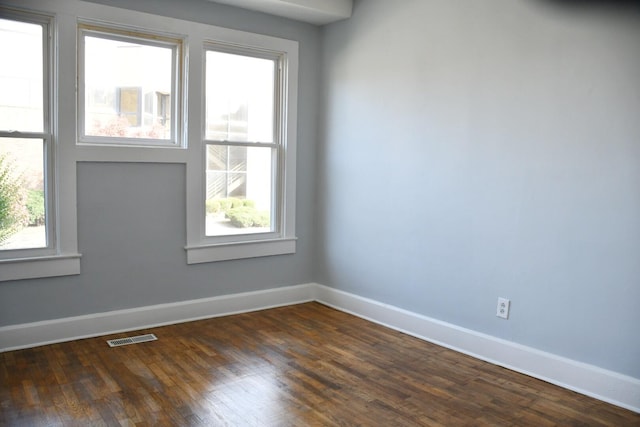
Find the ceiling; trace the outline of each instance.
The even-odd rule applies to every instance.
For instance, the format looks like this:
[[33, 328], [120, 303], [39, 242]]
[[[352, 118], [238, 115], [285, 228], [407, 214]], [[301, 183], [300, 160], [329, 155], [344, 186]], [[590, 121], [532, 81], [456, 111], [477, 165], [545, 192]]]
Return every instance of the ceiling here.
[[345, 19], [351, 16], [353, 4], [353, 0], [208, 0], [215, 2], [270, 14], [288, 18], [317, 25], [323, 25]]

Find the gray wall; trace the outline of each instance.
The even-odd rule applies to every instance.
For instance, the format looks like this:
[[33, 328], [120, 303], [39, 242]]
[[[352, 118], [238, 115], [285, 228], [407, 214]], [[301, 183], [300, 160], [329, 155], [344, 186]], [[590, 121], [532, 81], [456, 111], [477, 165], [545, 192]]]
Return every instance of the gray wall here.
[[78, 245], [83, 256], [81, 263], [82, 273], [77, 276], [0, 283], [0, 326], [214, 296], [306, 283], [313, 279], [314, 223], [314, 185], [319, 83], [320, 32], [317, 27], [199, 0], [162, 1], [113, 1], [101, 2], [122, 7], [130, 5], [143, 11], [296, 40], [300, 43], [297, 209], [297, 254], [290, 255], [194, 265], [186, 265], [185, 182], [185, 166], [180, 164], [82, 163], [78, 164]]
[[[356, 0], [353, 18], [323, 29], [323, 135], [319, 149], [319, 282], [467, 328], [640, 378], [640, 65], [640, 15], [636, 2], [511, 0], [402, 0]], [[505, 321], [494, 316], [498, 295], [512, 299], [511, 319]]]

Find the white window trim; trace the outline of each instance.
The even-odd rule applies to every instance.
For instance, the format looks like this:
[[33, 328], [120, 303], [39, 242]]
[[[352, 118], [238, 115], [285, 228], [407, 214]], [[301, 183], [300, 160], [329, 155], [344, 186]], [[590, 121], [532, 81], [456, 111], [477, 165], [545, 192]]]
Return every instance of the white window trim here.
[[[298, 72], [298, 42], [284, 39], [171, 18], [75, 0], [6, 0], [2, 6], [52, 15], [54, 21], [53, 28], [57, 43], [53, 44], [53, 79], [52, 84], [54, 108], [52, 117], [55, 141], [53, 154], [56, 165], [54, 185], [57, 210], [55, 226], [57, 240], [54, 253], [37, 256], [0, 260], [0, 281], [79, 274], [81, 256], [78, 252], [77, 235], [76, 162], [126, 162], [177, 163], [186, 165], [186, 220], [187, 236], [185, 248], [189, 264], [294, 253], [296, 245], [295, 228], [296, 162]], [[286, 109], [283, 114], [282, 135], [284, 172], [280, 183], [283, 202], [280, 232], [263, 235], [244, 235], [233, 241], [213, 243], [205, 237], [204, 180], [205, 162], [203, 140], [204, 100], [201, 90], [204, 86], [204, 45], [218, 42], [259, 49], [286, 53], [284, 98]], [[78, 144], [78, 110], [76, 93], [78, 22], [100, 22], [184, 37], [183, 52], [180, 65], [184, 78], [180, 81], [182, 133], [180, 146], [135, 146]]]
[[[77, 250], [75, 162], [72, 157], [67, 155], [63, 142], [70, 136], [57, 124], [62, 120], [75, 120], [74, 112], [64, 108], [59, 95], [63, 90], [75, 90], [73, 62], [66, 61], [61, 57], [63, 50], [59, 49], [59, 40], [64, 36], [57, 31], [61, 26], [61, 17], [51, 11], [42, 10], [36, 2], [26, 0], [13, 6], [16, 11], [22, 11], [28, 16], [41, 17], [40, 22], [48, 21], [48, 41], [45, 60], [45, 134], [49, 134], [51, 138], [46, 155], [52, 157], [47, 163], [46, 175], [48, 195], [47, 204], [47, 236], [49, 244], [48, 248], [7, 251], [8, 258], [0, 259], [0, 281], [15, 280], [80, 274], [80, 255]], [[2, 15], [11, 18], [11, 14], [5, 10]], [[7, 3], [5, 7], [13, 7]]]
[[[186, 251], [188, 264], [294, 253], [296, 248], [295, 219], [298, 67], [298, 42], [290, 40], [230, 29], [75, 0], [4, 0], [3, 6], [50, 15], [53, 19], [53, 37], [57, 38], [51, 65], [57, 84], [52, 84], [52, 100], [56, 107], [52, 119], [55, 141], [53, 153], [55, 167], [56, 243], [54, 253], [26, 258], [13, 258], [0, 261], [0, 281], [80, 274], [80, 257], [77, 240], [76, 162], [126, 162], [177, 163], [186, 165]], [[286, 107], [283, 114], [282, 135], [284, 172], [280, 178], [283, 204], [281, 231], [277, 234], [269, 233], [270, 238], [227, 242], [213, 244], [205, 238], [204, 179], [205, 160], [203, 155], [204, 101], [202, 89], [204, 85], [204, 45], [216, 42], [285, 53], [286, 61], [283, 70], [286, 74], [283, 102]], [[180, 67], [184, 77], [180, 82], [183, 100], [181, 146], [135, 146], [78, 144], [77, 124], [78, 110], [76, 94], [78, 23], [88, 21], [108, 22], [123, 27], [152, 29], [156, 32], [182, 36], [184, 41]]]
[[[276, 52], [281, 55], [280, 68], [282, 86], [280, 90], [282, 109], [279, 115], [281, 166], [279, 177], [278, 190], [281, 194], [279, 209], [280, 222], [277, 226], [277, 232], [270, 233], [217, 237], [207, 237], [205, 231], [205, 132], [204, 120], [205, 100], [202, 96], [190, 103], [189, 110], [191, 115], [197, 115], [200, 120], [200, 126], [190, 128], [189, 135], [191, 140], [187, 174], [187, 263], [191, 264], [296, 253], [295, 219], [297, 110], [298, 68], [298, 43], [294, 41], [215, 27], [208, 27], [196, 38], [191, 38], [191, 44], [198, 43], [202, 48], [201, 55], [191, 55], [190, 82], [200, 81], [200, 87], [204, 89], [205, 48], [214, 44], [231, 45], [238, 46], [239, 53], [243, 48]], [[193, 84], [189, 90], [195, 89]]]
[[[187, 60], [189, 47], [188, 35], [194, 25], [203, 25], [171, 18], [76, 0], [48, 0], [44, 6], [54, 10], [59, 22], [60, 40], [64, 32], [65, 43], [61, 43], [61, 62], [63, 50], [66, 55], [64, 59], [67, 70], [73, 81], [71, 92], [64, 92], [66, 105], [73, 114], [68, 117], [69, 123], [73, 123], [73, 129], [69, 129], [69, 139], [62, 145], [67, 149], [69, 157], [73, 164], [74, 176], [75, 180], [75, 162], [163, 163], [187, 164], [188, 94], [186, 90], [189, 77]], [[76, 117], [79, 117], [76, 89], [77, 64], [78, 24], [95, 25], [123, 30], [136, 28], [136, 32], [155, 34], [170, 38], [182, 40], [181, 53], [178, 63], [179, 72], [184, 77], [178, 81], [180, 101], [177, 101], [181, 124], [179, 133], [176, 137], [181, 143], [147, 145], [134, 143], [127, 145], [110, 142], [105, 144], [85, 143], [80, 141]], [[39, 0], [6, 0], [38, 10], [43, 9], [43, 2]]]

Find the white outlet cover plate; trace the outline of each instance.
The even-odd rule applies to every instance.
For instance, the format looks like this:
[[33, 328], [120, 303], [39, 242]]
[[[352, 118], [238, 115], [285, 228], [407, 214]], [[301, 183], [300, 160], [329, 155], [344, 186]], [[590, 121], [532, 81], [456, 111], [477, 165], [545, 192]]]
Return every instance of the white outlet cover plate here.
[[508, 319], [509, 315], [510, 304], [510, 300], [506, 298], [499, 297], [498, 300], [496, 316], [501, 318]]

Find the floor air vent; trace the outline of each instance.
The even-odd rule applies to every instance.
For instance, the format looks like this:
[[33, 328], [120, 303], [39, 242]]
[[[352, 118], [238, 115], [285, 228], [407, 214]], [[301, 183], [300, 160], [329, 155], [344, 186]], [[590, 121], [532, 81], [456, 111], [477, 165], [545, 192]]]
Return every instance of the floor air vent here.
[[107, 340], [108, 345], [111, 347], [116, 347], [131, 344], [133, 344], [157, 340], [157, 337], [153, 334], [142, 335], [133, 337], [119, 338], [117, 339]]

